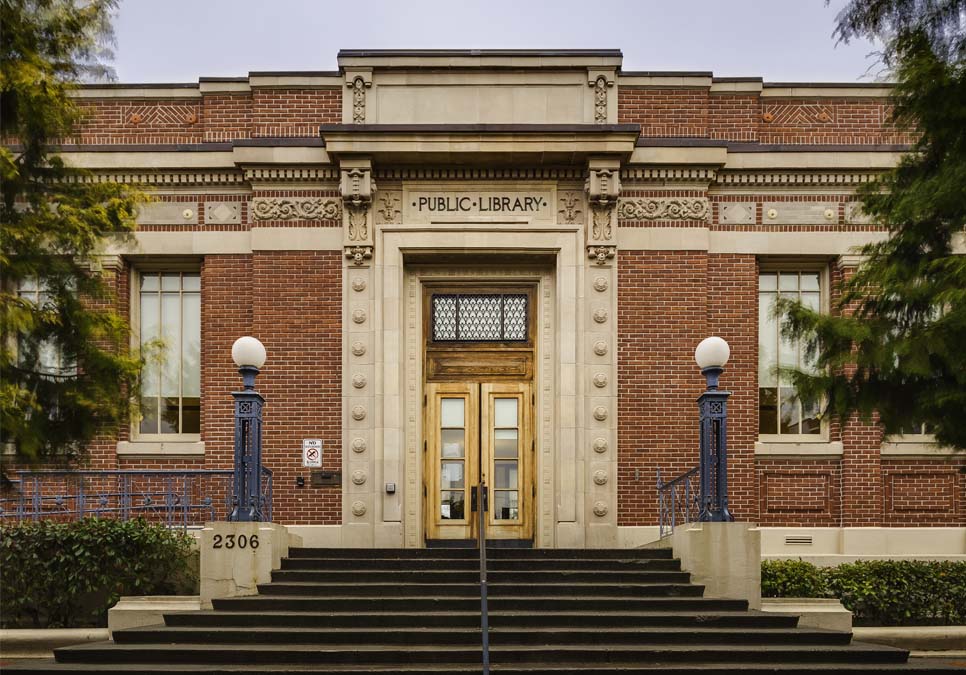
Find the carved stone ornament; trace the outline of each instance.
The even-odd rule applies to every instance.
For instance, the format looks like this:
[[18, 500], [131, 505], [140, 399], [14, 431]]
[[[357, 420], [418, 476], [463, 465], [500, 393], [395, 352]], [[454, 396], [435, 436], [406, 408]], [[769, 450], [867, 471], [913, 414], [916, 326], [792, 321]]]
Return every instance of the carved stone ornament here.
[[291, 220], [338, 220], [342, 215], [342, 207], [339, 200], [331, 198], [255, 198], [252, 202], [252, 213], [255, 221], [278, 220], [286, 221]]
[[593, 318], [596, 323], [604, 323], [608, 319], [608, 314], [606, 309], [601, 308], [594, 311]]
[[362, 277], [357, 277], [352, 280], [351, 286], [353, 290], [357, 292], [361, 292], [365, 290], [367, 286], [366, 280]]
[[588, 247], [588, 258], [594, 260], [599, 265], [605, 265], [607, 261], [613, 259], [616, 255], [616, 246], [610, 245], [592, 245]]
[[357, 309], [353, 311], [351, 316], [354, 323], [361, 324], [366, 321], [367, 317], [365, 310], [361, 309]]
[[603, 372], [599, 372], [594, 375], [593, 380], [594, 386], [598, 388], [602, 388], [606, 386], [608, 381], [607, 377]]
[[607, 121], [607, 92], [608, 84], [606, 76], [600, 74], [593, 83], [594, 89], [594, 99], [595, 123], [604, 125]]
[[593, 414], [594, 418], [598, 421], [603, 421], [607, 419], [608, 413], [606, 408], [602, 406], [599, 406], [594, 409]]
[[605, 292], [608, 288], [608, 281], [606, 277], [596, 277], [593, 283], [593, 288], [598, 292]]
[[367, 475], [365, 471], [361, 470], [357, 470], [352, 473], [351, 478], [352, 482], [356, 485], [363, 485], [367, 479]]
[[377, 217], [376, 222], [383, 224], [400, 224], [402, 212], [401, 209], [401, 195], [399, 192], [390, 191], [381, 194], [376, 201], [377, 206], [375, 210]]
[[361, 501], [356, 501], [352, 503], [351, 510], [353, 514], [358, 517], [365, 515], [367, 508], [365, 503]]
[[366, 346], [361, 342], [354, 342], [351, 347], [352, 355], [359, 356], [363, 356], [366, 352]]
[[593, 349], [595, 354], [599, 356], [605, 356], [608, 351], [607, 343], [603, 341], [599, 341], [594, 344]]
[[606, 516], [608, 512], [608, 508], [605, 502], [601, 501], [595, 501], [593, 507], [593, 511], [596, 516], [601, 517]]
[[606, 439], [599, 437], [594, 440], [593, 444], [593, 448], [595, 452], [600, 454], [606, 452], [608, 448], [608, 443]]
[[373, 246], [347, 246], [345, 249], [345, 257], [353, 262], [353, 264], [359, 266], [364, 264], [368, 260], [372, 258], [373, 252]]
[[354, 453], [360, 453], [364, 452], [367, 448], [367, 444], [364, 438], [358, 437], [352, 440], [351, 447]]
[[576, 192], [564, 192], [558, 199], [560, 208], [558, 210], [559, 222], [566, 224], [577, 224], [581, 222], [581, 218], [584, 212], [583, 209], [584, 204], [581, 195]]
[[711, 213], [710, 201], [705, 198], [633, 198], [635, 199], [621, 199], [618, 211], [619, 218], [625, 220], [690, 220], [707, 221]]
[[352, 408], [351, 415], [354, 420], [359, 421], [365, 419], [367, 413], [366, 409], [362, 406], [356, 406]]
[[619, 169], [591, 169], [585, 187], [589, 204], [589, 209], [586, 238], [588, 257], [600, 266], [616, 256], [616, 246], [615, 237], [617, 224], [615, 211], [621, 188]]
[[354, 375], [352, 380], [352, 384], [354, 388], [361, 389], [365, 387], [367, 383], [367, 379], [364, 374], [359, 373]]
[[356, 265], [361, 265], [372, 256], [373, 239], [370, 224], [372, 203], [376, 187], [371, 177], [370, 168], [352, 167], [341, 171], [340, 192], [342, 196], [344, 216], [343, 220], [345, 255]]
[[371, 87], [371, 82], [367, 82], [362, 76], [356, 76], [351, 82], [347, 82], [347, 87], [351, 89], [353, 108], [353, 123], [360, 124], [365, 123], [366, 119], [366, 89]]
[[598, 470], [593, 473], [593, 480], [595, 484], [600, 485], [605, 485], [608, 480], [608, 476], [606, 471], [602, 470]]

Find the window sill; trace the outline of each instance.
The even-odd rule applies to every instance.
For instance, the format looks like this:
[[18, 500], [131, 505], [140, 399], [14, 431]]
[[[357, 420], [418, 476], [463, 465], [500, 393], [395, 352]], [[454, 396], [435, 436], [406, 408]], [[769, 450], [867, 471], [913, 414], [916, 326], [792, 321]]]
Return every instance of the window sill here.
[[936, 442], [927, 440], [892, 440], [881, 443], [880, 455], [886, 457], [913, 457], [938, 458], [966, 456], [966, 453], [959, 452], [951, 448], [939, 446]]
[[830, 457], [839, 457], [843, 455], [844, 447], [842, 442], [814, 441], [803, 442], [793, 441], [760, 441], [755, 443], [755, 456], [774, 457], [790, 457], [822, 459]]
[[201, 441], [118, 441], [116, 451], [117, 455], [122, 456], [203, 456], [205, 451], [205, 443]]

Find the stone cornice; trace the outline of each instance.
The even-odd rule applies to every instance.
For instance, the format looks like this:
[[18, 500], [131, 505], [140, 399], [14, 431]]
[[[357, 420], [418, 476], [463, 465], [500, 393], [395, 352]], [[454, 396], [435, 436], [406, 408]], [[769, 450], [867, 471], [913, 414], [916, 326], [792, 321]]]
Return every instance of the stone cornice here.
[[135, 184], [155, 187], [178, 186], [205, 186], [218, 185], [245, 186], [246, 176], [240, 171], [190, 171], [124, 172], [96, 171], [87, 175], [69, 179], [73, 182], [88, 183], [105, 183], [112, 182], [124, 184]]

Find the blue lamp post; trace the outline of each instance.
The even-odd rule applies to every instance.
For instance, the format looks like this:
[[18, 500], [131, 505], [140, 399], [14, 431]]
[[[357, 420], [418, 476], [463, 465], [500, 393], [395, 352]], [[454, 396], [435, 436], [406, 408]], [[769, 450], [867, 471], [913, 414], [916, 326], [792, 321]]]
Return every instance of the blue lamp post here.
[[700, 503], [699, 521], [723, 522], [735, 520], [728, 509], [727, 468], [727, 400], [731, 392], [718, 390], [719, 378], [730, 356], [730, 348], [727, 342], [719, 337], [709, 337], [702, 341], [695, 350], [695, 359], [706, 380], [707, 388], [697, 399], [700, 417]]
[[260, 341], [253, 337], [240, 337], [232, 346], [232, 357], [243, 379], [243, 391], [231, 392], [235, 402], [234, 417], [234, 474], [232, 510], [229, 521], [262, 521], [261, 457], [262, 445], [261, 428], [264, 399], [255, 389], [255, 378], [266, 361], [266, 350]]

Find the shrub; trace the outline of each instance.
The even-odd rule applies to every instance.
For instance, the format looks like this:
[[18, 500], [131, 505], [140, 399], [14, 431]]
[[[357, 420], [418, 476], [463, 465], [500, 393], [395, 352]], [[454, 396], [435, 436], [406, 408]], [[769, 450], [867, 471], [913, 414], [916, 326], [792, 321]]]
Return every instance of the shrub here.
[[853, 614], [855, 625], [966, 625], [966, 562], [943, 562], [892, 560], [853, 562], [830, 568], [820, 568], [799, 559], [762, 562], [762, 596], [767, 597], [830, 597], [839, 599]]
[[828, 592], [822, 570], [811, 563], [799, 560], [762, 561], [761, 579], [762, 597], [826, 597]]
[[106, 626], [107, 612], [122, 595], [149, 594], [180, 594], [193, 592], [197, 578], [189, 563], [192, 552], [191, 539], [187, 534], [142, 520], [123, 521], [88, 518], [64, 524], [50, 521], [27, 522], [0, 527], [0, 613], [4, 628], [29, 627], [36, 628]]

